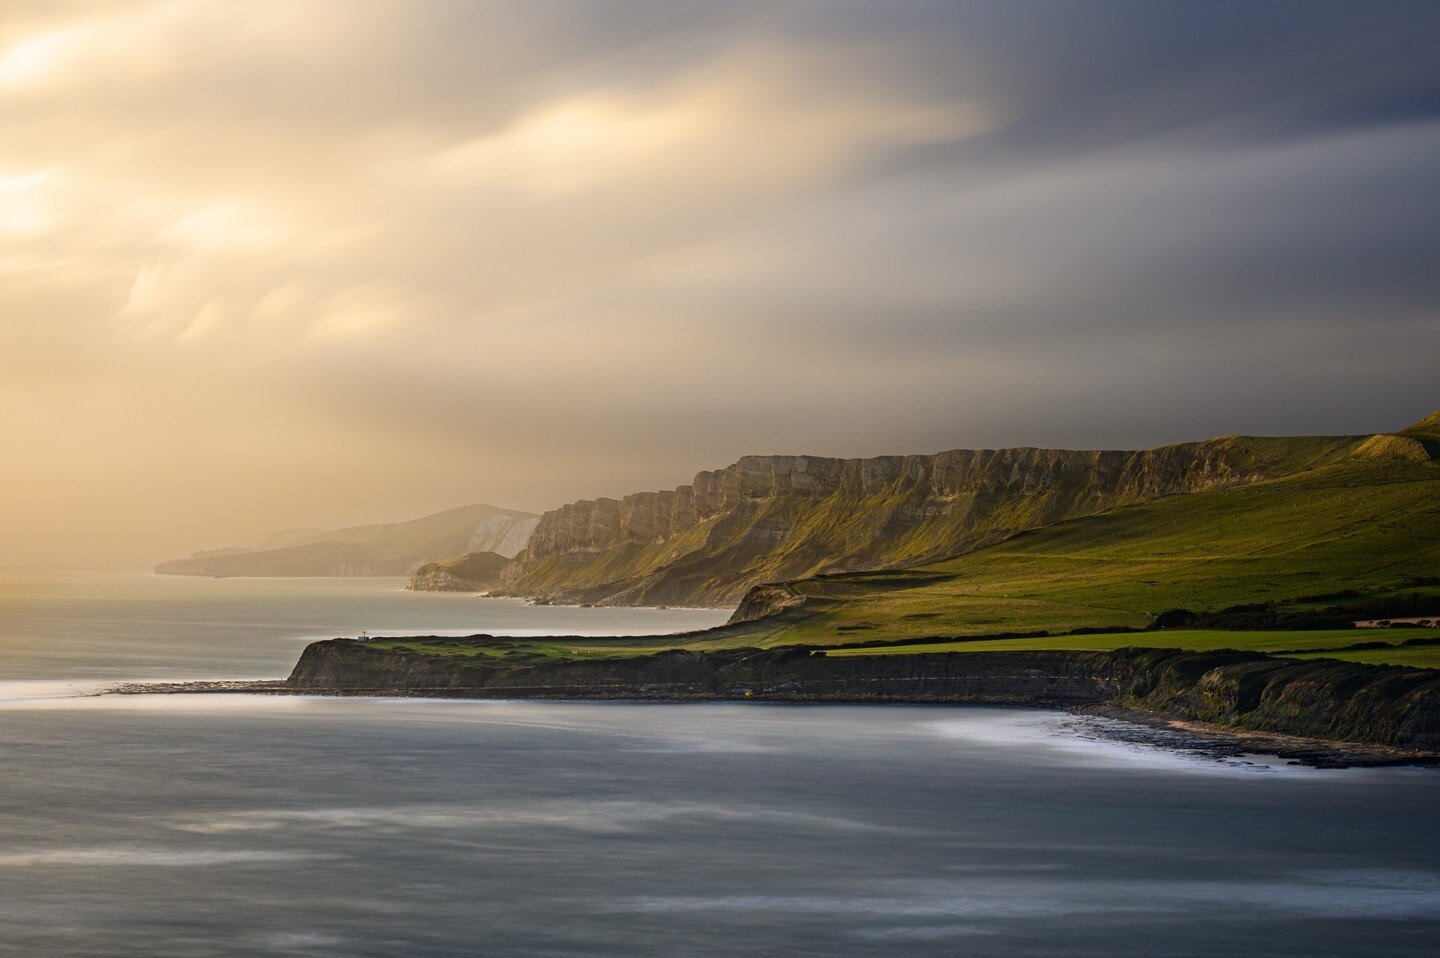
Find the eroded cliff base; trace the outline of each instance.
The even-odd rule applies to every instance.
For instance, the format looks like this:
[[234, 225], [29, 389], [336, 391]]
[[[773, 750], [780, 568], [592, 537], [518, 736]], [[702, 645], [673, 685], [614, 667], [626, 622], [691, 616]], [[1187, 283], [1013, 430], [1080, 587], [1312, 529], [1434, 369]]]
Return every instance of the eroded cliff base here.
[[[373, 648], [346, 639], [312, 643], [288, 680], [260, 682], [230, 681], [124, 685], [110, 691], [122, 694], [236, 693], [298, 695], [498, 699], [627, 700], [666, 702], [735, 701], [815, 703], [977, 704], [1061, 708], [1083, 716], [1122, 721], [1076, 731], [1122, 742], [1234, 760], [1251, 755], [1275, 755], [1295, 764], [1318, 767], [1440, 765], [1440, 676], [1432, 671], [1339, 662], [1277, 659], [1251, 653], [1202, 653], [1148, 649], [1095, 652], [944, 653], [831, 658], [814, 649], [736, 650], [717, 653], [670, 651], [652, 655], [492, 667]], [[495, 641], [480, 635], [459, 643]]]
[[1324, 660], [1285, 659], [1249, 652], [1202, 652], [1139, 648], [1105, 652], [1026, 651], [925, 653], [900, 655], [828, 656], [821, 650], [798, 647], [704, 652], [669, 650], [649, 655], [544, 660], [483, 654], [499, 640], [488, 635], [452, 640], [461, 654], [440, 656], [373, 647], [343, 638], [310, 644], [287, 681], [257, 683], [185, 683], [121, 687], [119, 692], [247, 692], [325, 695], [698, 701], [738, 700], [798, 702], [995, 704], [1082, 709], [1192, 736], [1209, 736], [1213, 747], [1237, 754], [1247, 751], [1281, 755], [1311, 765], [1440, 763], [1440, 673], [1431, 670]]

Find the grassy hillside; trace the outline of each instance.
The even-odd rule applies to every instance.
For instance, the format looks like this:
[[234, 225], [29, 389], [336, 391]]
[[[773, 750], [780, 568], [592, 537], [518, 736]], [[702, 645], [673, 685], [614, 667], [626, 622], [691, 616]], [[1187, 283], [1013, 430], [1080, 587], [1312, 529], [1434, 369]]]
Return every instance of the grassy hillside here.
[[[1214, 612], [1258, 603], [1280, 612], [1346, 621], [1402, 615], [1382, 609], [1428, 607], [1440, 590], [1440, 466], [1421, 443], [1429, 429], [1424, 422], [1406, 433], [1353, 440], [1338, 457], [1334, 447], [1295, 439], [1290, 475], [1135, 502], [1108, 511], [1051, 522], [957, 556], [905, 569], [811, 576], [755, 588], [726, 627], [692, 634], [654, 637], [503, 639], [472, 641], [405, 639], [397, 647], [427, 655], [562, 658], [626, 657], [672, 647], [703, 651], [796, 644], [831, 647], [837, 656], [947, 651], [1108, 650], [1140, 646], [1204, 651], [1231, 648], [1295, 657], [1329, 657], [1359, 662], [1440, 667], [1440, 629], [1329, 629], [1322, 631], [1139, 631], [1168, 609]], [[750, 570], [803, 543], [857, 543], [874, 534], [879, 502], [859, 511], [826, 512], [826, 503], [811, 500], [789, 520], [815, 523], [800, 540], [781, 540], [772, 551], [743, 558]], [[713, 538], [734, 521], [755, 527], [798, 506], [778, 498], [760, 499], [700, 524], [686, 536]], [[628, 556], [594, 555], [590, 561], [637, 564], [642, 557], [685, 575], [687, 558], [669, 551], [695, 547], [689, 540], [638, 546]], [[888, 550], [916, 530], [937, 528], [947, 517], [935, 516], [883, 541]], [[711, 574], [724, 551], [712, 546], [692, 574]], [[1044, 631], [1041, 637], [999, 638], [996, 633]]]
[[1354, 461], [1245, 487], [1172, 497], [1032, 530], [964, 557], [911, 570], [807, 579], [776, 587], [768, 602], [789, 601], [800, 603], [771, 620], [752, 623], [747, 641], [770, 645], [785, 642], [831, 643], [924, 636], [984, 634], [1004, 630], [1064, 630], [1103, 625], [1144, 626], [1161, 611], [1177, 607], [1204, 610], [1354, 589], [1373, 590], [1397, 587], [1412, 578], [1440, 571], [1440, 467], [1433, 463]]
[[1431, 459], [1440, 460], [1440, 410], [1400, 432], [1399, 435], [1417, 442], [1423, 446]]
[[1420, 647], [1360, 650], [1333, 652], [1314, 652], [1297, 654], [1291, 657], [1307, 659], [1320, 658], [1330, 658], [1372, 665], [1390, 665], [1420, 668], [1440, 669], [1440, 646], [1428, 645]]
[[[827, 654], [841, 657], [951, 652], [972, 653], [1029, 650], [1054, 651], [1105, 651], [1141, 647], [1207, 651], [1237, 649], [1302, 658], [1323, 657], [1377, 664], [1402, 664], [1440, 668], [1440, 630], [1429, 628], [1394, 628], [1297, 631], [1252, 631], [1188, 630], [1106, 633], [999, 639], [911, 642], [829, 650]], [[482, 642], [474, 638], [426, 637], [377, 638], [370, 644], [377, 649], [408, 651], [443, 657], [494, 658], [597, 658], [647, 655], [673, 647], [705, 652], [748, 645], [733, 638], [716, 642], [717, 632], [707, 635], [606, 638], [584, 637], [550, 637], [535, 639], [503, 636]], [[1359, 645], [1384, 648], [1354, 648]]]
[[[842, 656], [942, 652], [989, 652], [1019, 649], [1104, 651], [1135, 647], [1169, 648], [1201, 651], [1240, 649], [1278, 654], [1307, 656], [1321, 654], [1335, 656], [1404, 651], [1412, 654], [1424, 650], [1440, 656], [1440, 630], [1429, 628], [1394, 628], [1279, 631], [1175, 630], [1064, 635], [1032, 638], [964, 640], [936, 643], [932, 642], [835, 649], [827, 654]], [[1388, 646], [1384, 649], [1353, 649], [1360, 644]], [[1436, 646], [1417, 644], [1436, 639]], [[1404, 642], [1418, 642], [1414, 647], [1405, 647]]]
[[[1347, 460], [1367, 437], [1230, 437], [1136, 452], [1094, 452], [1018, 449], [857, 460], [803, 460], [803, 482], [792, 481], [793, 457], [751, 457], [721, 473], [722, 503], [696, 507], [688, 489], [576, 504], [544, 516], [531, 544], [506, 574], [507, 587], [518, 593], [578, 603], [728, 605], [756, 584], [852, 570], [902, 568], [966, 552], [1004, 539], [1015, 532], [1177, 493], [1231, 487]], [[782, 477], [772, 484], [765, 472], [767, 462]], [[676, 501], [682, 502], [685, 518], [677, 520]], [[1391, 451], [1377, 448], [1376, 455], [1391, 459]]]

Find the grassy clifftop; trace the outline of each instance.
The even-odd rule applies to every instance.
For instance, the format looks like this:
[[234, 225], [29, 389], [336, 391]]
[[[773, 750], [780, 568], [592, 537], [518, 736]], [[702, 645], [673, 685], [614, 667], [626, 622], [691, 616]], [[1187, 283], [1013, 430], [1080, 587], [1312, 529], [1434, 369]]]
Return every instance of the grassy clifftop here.
[[[708, 588], [828, 560], [890, 562], [949, 548], [946, 558], [883, 570], [799, 576], [753, 587], [727, 626], [695, 633], [642, 637], [395, 637], [362, 644], [340, 640], [310, 645], [287, 684], [294, 689], [518, 697], [771, 698], [780, 700], [1106, 702], [1239, 730], [1372, 743], [1408, 751], [1380, 756], [1380, 761], [1410, 761], [1440, 740], [1440, 629], [1413, 625], [1440, 612], [1440, 465], [1427, 446], [1435, 416], [1400, 434], [1333, 439], [1225, 440], [1134, 455], [1116, 466], [1110, 454], [1060, 454], [1018, 449], [975, 470], [945, 472], [924, 456], [875, 468], [810, 461], [765, 496], [755, 475], [735, 477], [742, 494], [711, 515], [697, 515], [697, 497], [609, 500], [574, 506], [546, 532], [543, 560], [512, 565], [537, 576], [613, 589]], [[1352, 623], [1386, 616], [1412, 627], [1357, 629]], [[1165, 612], [1176, 628], [1140, 631]]]
[[[394, 640], [400, 646], [426, 656], [527, 654], [553, 658], [630, 656], [672, 647], [695, 650], [796, 645], [844, 648], [844, 655], [950, 650], [968, 652], [1025, 649], [1102, 650], [1139, 646], [1203, 649], [1238, 648], [1274, 653], [1339, 656], [1357, 661], [1434, 666], [1440, 663], [1440, 634], [1433, 629], [1298, 631], [1184, 631], [1103, 633], [1104, 626], [1143, 628], [1166, 609], [1217, 610], [1253, 602], [1308, 613], [1342, 601], [1372, 604], [1393, 592], [1440, 594], [1440, 463], [1382, 462], [1359, 458], [1286, 477], [1236, 488], [1169, 497], [1033, 529], [959, 557], [910, 569], [811, 577], [755, 588], [728, 626], [681, 636], [507, 639], [459, 647], [450, 640]], [[1043, 632], [1051, 635], [963, 641], [968, 637]], [[1095, 630], [1096, 634], [1061, 635], [1074, 629]], [[1357, 612], [1349, 618], [1375, 618], [1374, 612]]]
[[1272, 602], [1351, 589], [1383, 591], [1440, 571], [1440, 463], [1356, 459], [1243, 487], [1170, 497], [1031, 530], [965, 556], [908, 570], [803, 579], [756, 590], [735, 614], [738, 623], [749, 619], [747, 641], [774, 644], [790, 642], [830, 643], [940, 635], [974, 635], [1006, 630], [1063, 630], [1104, 625], [1144, 626], [1165, 609], [1180, 608], [1212, 610], [1243, 603]]
[[729, 605], [757, 584], [851, 570], [904, 568], [968, 552], [1004, 540], [1016, 532], [1172, 495], [1236, 487], [1348, 460], [1368, 437], [1231, 437], [1137, 452], [1090, 452], [1032, 449], [945, 452], [935, 455], [842, 460], [807, 457], [748, 457], [726, 470], [701, 474], [691, 486], [616, 500], [581, 501], [544, 515], [528, 547], [505, 572], [508, 590], [563, 601], [615, 604]]

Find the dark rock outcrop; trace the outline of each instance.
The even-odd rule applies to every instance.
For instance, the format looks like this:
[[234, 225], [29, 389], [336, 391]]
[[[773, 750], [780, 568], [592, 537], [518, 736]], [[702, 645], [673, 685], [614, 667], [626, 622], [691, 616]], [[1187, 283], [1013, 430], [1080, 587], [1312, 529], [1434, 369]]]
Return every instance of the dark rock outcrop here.
[[287, 681], [290, 686], [319, 690], [339, 690], [482, 689], [498, 670], [488, 666], [484, 660], [448, 660], [371, 647], [345, 638], [311, 643], [305, 649]]
[[1245, 730], [1429, 749], [1440, 747], [1440, 671], [1392, 666], [1379, 666], [1326, 659], [1285, 659], [1257, 653], [1225, 651], [1205, 653], [1155, 649], [1132, 649], [1113, 654], [1123, 663], [1124, 682], [1129, 682], [1115, 701], [1157, 712]]
[[[763, 698], [860, 701], [1075, 702], [1107, 700], [1121, 691], [1111, 673], [1106, 653], [1034, 652], [875, 656], [830, 656], [800, 648], [771, 650], [743, 649], [709, 652], [669, 650], [650, 655], [511, 663], [493, 656], [434, 656], [373, 647], [341, 638], [307, 646], [287, 683], [296, 688], [355, 691], [429, 688], [473, 691], [496, 697], [658, 698]], [[465, 641], [483, 643], [489, 636]]]
[[453, 641], [457, 655], [440, 656], [372, 647], [345, 639], [309, 645], [286, 684], [296, 690], [361, 693], [423, 691], [490, 697], [725, 699], [1043, 704], [1112, 703], [1234, 729], [1429, 750], [1440, 749], [1440, 671], [1323, 660], [1284, 659], [1248, 652], [1197, 652], [1163, 649], [1127, 649], [1110, 652], [1031, 651], [840, 656], [799, 647], [702, 652], [671, 650], [652, 655], [581, 660], [511, 660], [483, 652], [499, 639], [480, 636]]

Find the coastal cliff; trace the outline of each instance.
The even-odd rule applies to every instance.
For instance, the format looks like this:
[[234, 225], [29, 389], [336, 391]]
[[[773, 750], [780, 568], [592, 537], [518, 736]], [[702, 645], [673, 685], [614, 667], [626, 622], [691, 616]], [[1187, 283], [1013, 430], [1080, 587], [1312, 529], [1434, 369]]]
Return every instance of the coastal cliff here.
[[733, 605], [755, 585], [828, 573], [912, 566], [995, 543], [1019, 531], [1171, 495], [1239, 486], [1344, 459], [1367, 437], [1223, 438], [1144, 451], [1070, 451], [1027, 448], [852, 459], [799, 456], [747, 456], [723, 470], [700, 472], [691, 483], [671, 490], [575, 502], [543, 514], [528, 544], [503, 573], [503, 586], [510, 593], [555, 601], [615, 605]]
[[1193, 652], [1170, 649], [1123, 649], [1111, 652], [1015, 651], [836, 656], [808, 648], [735, 649], [712, 652], [670, 650], [650, 655], [569, 660], [511, 660], [483, 653], [495, 638], [450, 639], [457, 653], [446, 657], [371, 647], [348, 640], [331, 640], [308, 645], [285, 685], [291, 691], [362, 693], [422, 692], [496, 698], [749, 699], [791, 701], [1006, 703], [1018, 705], [1107, 703], [1238, 730], [1427, 750], [1440, 749], [1440, 672], [1321, 659], [1285, 659], [1252, 652]]
[[481, 592], [499, 585], [501, 573], [508, 561], [503, 554], [488, 552], [471, 552], [458, 557], [424, 564], [411, 574], [406, 590], [419, 591]]

